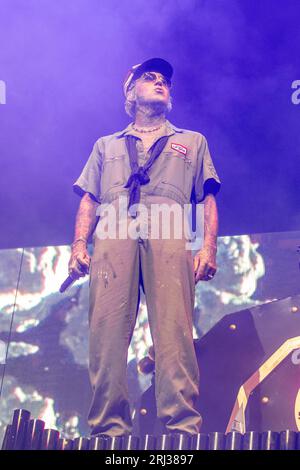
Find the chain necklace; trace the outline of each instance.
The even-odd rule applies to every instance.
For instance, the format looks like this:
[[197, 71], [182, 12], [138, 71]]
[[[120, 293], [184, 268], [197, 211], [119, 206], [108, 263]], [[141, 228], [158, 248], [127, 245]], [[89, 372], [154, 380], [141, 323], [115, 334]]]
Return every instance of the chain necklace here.
[[160, 126], [149, 130], [139, 129], [134, 126], [134, 124], [132, 124], [132, 128], [136, 131], [142, 133], [148, 133], [156, 131], [160, 129], [163, 125], [162, 123]]

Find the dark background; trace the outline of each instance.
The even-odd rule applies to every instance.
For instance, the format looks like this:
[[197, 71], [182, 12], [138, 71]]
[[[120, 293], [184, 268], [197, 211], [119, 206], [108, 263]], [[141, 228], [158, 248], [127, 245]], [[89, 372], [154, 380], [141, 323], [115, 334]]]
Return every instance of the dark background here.
[[96, 139], [124, 128], [131, 119], [125, 114], [122, 81], [130, 66], [151, 57], [163, 57], [172, 63], [175, 70], [173, 84], [173, 110], [168, 118], [177, 126], [199, 131], [207, 137], [215, 165], [223, 184], [218, 200], [220, 219], [220, 235], [300, 230], [299, 196], [300, 106], [292, 103], [292, 82], [300, 79], [299, 55], [300, 33], [299, 22], [300, 4], [298, 0], [273, 1], [233, 0], [131, 1], [69, 0], [0, 0], [0, 79], [6, 82], [6, 105], [0, 105], [0, 248], [65, 244], [72, 242], [74, 221], [79, 199], [72, 191], [72, 184], [79, 175]]

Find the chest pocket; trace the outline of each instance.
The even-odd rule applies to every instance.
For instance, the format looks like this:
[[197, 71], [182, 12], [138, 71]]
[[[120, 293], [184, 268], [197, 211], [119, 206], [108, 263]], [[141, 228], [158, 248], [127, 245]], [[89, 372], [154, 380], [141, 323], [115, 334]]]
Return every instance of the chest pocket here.
[[192, 184], [192, 177], [193, 173], [192, 168], [192, 162], [189, 158], [184, 155], [177, 152], [166, 152], [164, 155], [163, 168], [161, 180], [161, 184], [166, 188], [175, 189], [177, 190], [186, 197], [190, 197], [191, 190]]
[[103, 162], [102, 172], [101, 185], [102, 194], [104, 194], [114, 187], [120, 186], [125, 184], [125, 155], [121, 155], [117, 156], [111, 157], [106, 157]]

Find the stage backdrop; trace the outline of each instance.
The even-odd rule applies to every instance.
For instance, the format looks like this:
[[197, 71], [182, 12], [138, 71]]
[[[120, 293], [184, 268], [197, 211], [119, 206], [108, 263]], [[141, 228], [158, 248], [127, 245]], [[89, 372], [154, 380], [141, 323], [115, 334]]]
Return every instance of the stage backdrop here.
[[[14, 409], [23, 408], [30, 410], [33, 417], [46, 420], [46, 427], [58, 428], [65, 436], [72, 437], [88, 433], [87, 416], [91, 393], [87, 368], [88, 360], [88, 278], [84, 278], [63, 294], [58, 293], [60, 283], [65, 279], [70, 251], [69, 246], [47, 246], [49, 247], [2, 250], [0, 254], [0, 375], [1, 387], [0, 410], [0, 443], [5, 425], [9, 423]], [[194, 338], [201, 338], [207, 333], [227, 314], [298, 294], [300, 274], [296, 249], [300, 242], [300, 231], [274, 234], [259, 234], [220, 238], [218, 245], [218, 271], [213, 281], [197, 283], [194, 316]], [[138, 373], [137, 364], [148, 352], [151, 342], [145, 301], [142, 297], [138, 318], [128, 357], [128, 378], [133, 413], [138, 406], [141, 393], [149, 388], [152, 374], [144, 375]], [[232, 380], [233, 370], [223, 376], [226, 387], [235, 398], [242, 383]], [[223, 339], [220, 344], [210, 345], [208, 353], [212, 355], [215, 364], [219, 353], [213, 354], [224, 346]], [[217, 413], [214, 419], [214, 431], [220, 430], [221, 423]], [[235, 353], [231, 348], [220, 355], [220, 366], [224, 357]], [[206, 360], [203, 372], [203, 379], [206, 383], [205, 373], [210, 369]], [[270, 314], [270, 325], [277, 317]], [[242, 359], [239, 358], [241, 371], [243, 369]], [[300, 332], [294, 331], [294, 335], [299, 336]], [[223, 396], [220, 390], [220, 404]], [[249, 368], [246, 360], [245, 371]], [[247, 339], [245, 345], [250, 348]], [[205, 408], [202, 414], [207, 415]]]

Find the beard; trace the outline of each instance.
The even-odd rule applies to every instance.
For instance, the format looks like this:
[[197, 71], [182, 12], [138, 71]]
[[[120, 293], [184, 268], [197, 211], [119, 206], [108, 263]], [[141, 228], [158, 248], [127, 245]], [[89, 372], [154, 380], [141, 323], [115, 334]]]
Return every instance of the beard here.
[[140, 99], [136, 101], [136, 103], [137, 107], [141, 107], [145, 108], [150, 111], [151, 111], [151, 114], [159, 114], [166, 113], [168, 109], [168, 103], [162, 100], [153, 98], [153, 99], [148, 100]]

